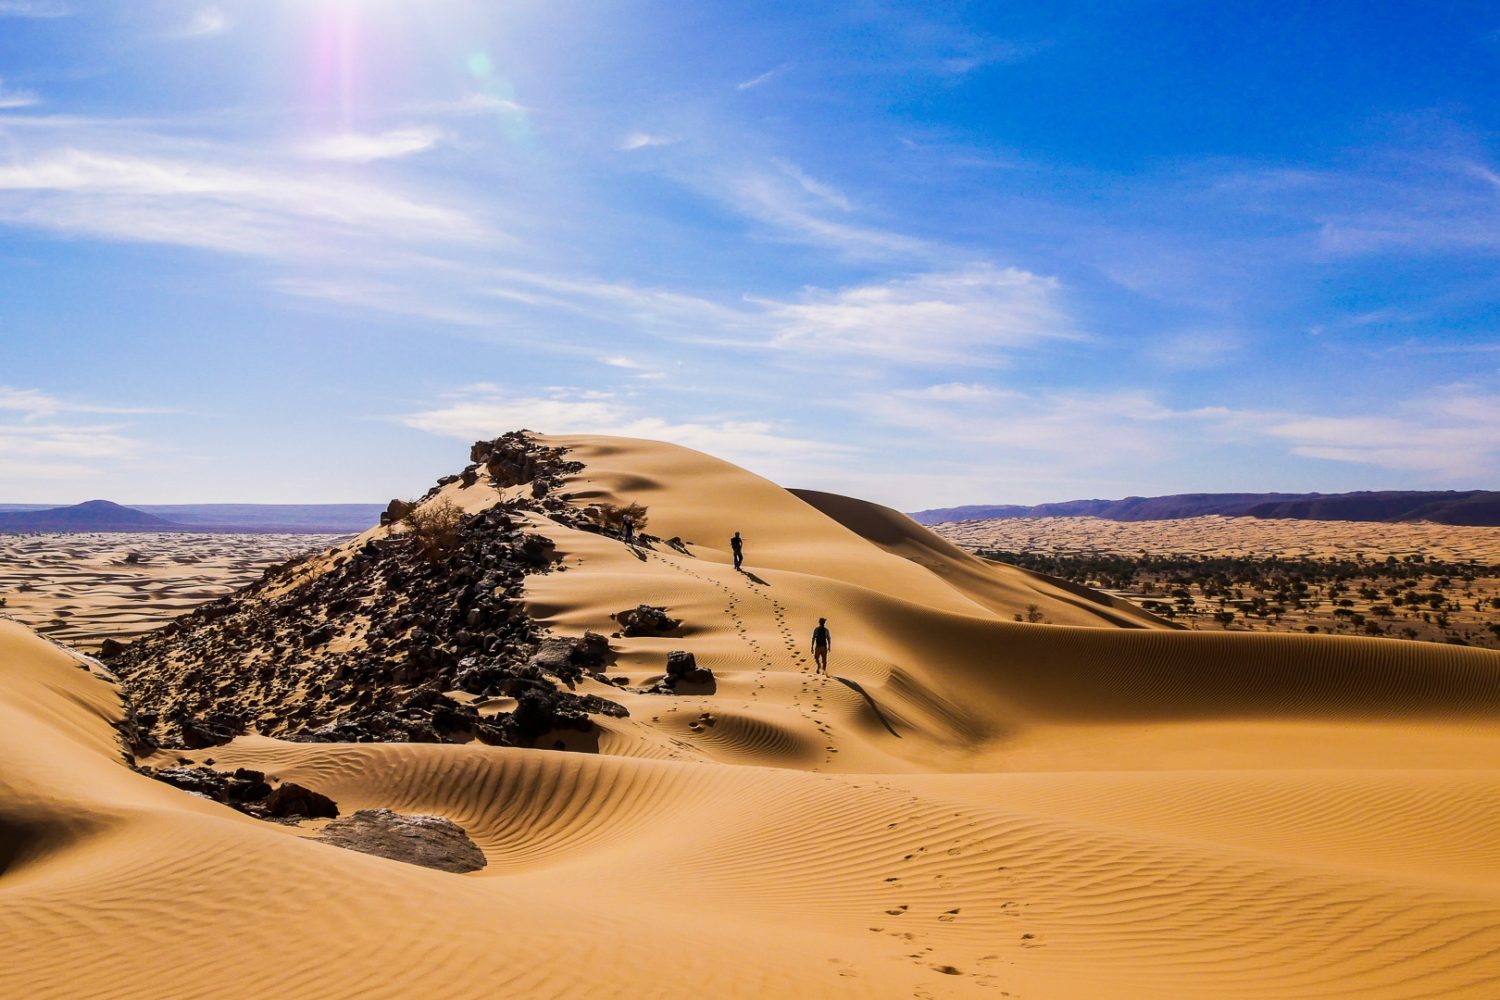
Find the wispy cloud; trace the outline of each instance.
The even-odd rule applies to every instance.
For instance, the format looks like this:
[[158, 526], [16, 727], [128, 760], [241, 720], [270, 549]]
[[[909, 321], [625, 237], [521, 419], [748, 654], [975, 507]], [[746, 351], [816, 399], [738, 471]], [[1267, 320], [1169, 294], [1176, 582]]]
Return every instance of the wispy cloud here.
[[739, 82], [735, 84], [735, 89], [739, 91], [747, 91], [761, 86], [769, 82], [786, 69], [788, 64], [783, 64], [772, 68], [753, 77]]
[[806, 192], [825, 203], [847, 212], [852, 210], [853, 206], [849, 199], [842, 192], [832, 185], [821, 182], [809, 175], [794, 163], [778, 158], [773, 161], [777, 168], [794, 181]]
[[408, 127], [375, 133], [357, 132], [341, 132], [312, 139], [300, 147], [301, 154], [311, 159], [350, 162], [364, 162], [401, 157], [431, 149], [445, 137], [440, 129], [425, 127]]
[[783, 350], [877, 358], [884, 361], [988, 366], [1004, 362], [1007, 351], [1048, 341], [1080, 339], [1080, 335], [1061, 306], [1058, 281], [1018, 269], [978, 265], [959, 271], [922, 274], [828, 292], [809, 289], [798, 302], [763, 302], [773, 331], [772, 345]]
[[855, 451], [851, 447], [811, 439], [791, 433], [772, 421], [734, 416], [708, 416], [689, 419], [671, 419], [646, 413], [638, 404], [609, 393], [566, 388], [555, 388], [546, 394], [514, 393], [488, 383], [465, 387], [438, 400], [432, 407], [402, 416], [400, 422], [412, 428], [457, 439], [474, 440], [521, 427], [552, 434], [605, 434], [665, 441], [700, 450], [773, 476], [798, 475], [823, 463], [845, 459]]
[[151, 408], [115, 406], [66, 399], [38, 389], [0, 386], [0, 473], [25, 481], [78, 480], [103, 476], [110, 462], [138, 455], [144, 448], [143, 443], [127, 434], [125, 426], [115, 423], [77, 422], [74, 415], [143, 414], [166, 412]]
[[234, 25], [233, 19], [219, 6], [208, 6], [196, 10], [188, 21], [170, 32], [168, 37], [180, 40], [208, 37], [225, 33]]
[[7, 17], [47, 19], [68, 16], [72, 10], [59, 0], [0, 0], [0, 18]]
[[650, 147], [670, 145], [678, 140], [641, 131], [634, 131], [629, 133], [620, 141], [618, 148], [623, 151], [634, 151]]
[[1263, 433], [1290, 444], [1292, 453], [1303, 457], [1435, 475], [1454, 482], [1493, 477], [1500, 469], [1500, 397], [1468, 391], [1438, 390], [1431, 398], [1405, 402], [1377, 414], [1346, 416], [1292, 416], [1269, 423]]
[[39, 100], [36, 94], [30, 91], [11, 89], [7, 87], [2, 79], [0, 79], [0, 110], [13, 109], [31, 106], [37, 104]]
[[171, 411], [152, 407], [125, 407], [88, 403], [65, 399], [38, 389], [29, 389], [0, 385], [0, 412], [20, 413], [25, 420], [32, 420], [70, 413], [109, 414], [159, 414]]
[[73, 234], [88, 234], [111, 239], [166, 243], [278, 258], [328, 249], [331, 243], [353, 239], [402, 243], [478, 239], [485, 231], [463, 212], [418, 200], [389, 188], [335, 174], [324, 176], [253, 164], [70, 148], [43, 151], [0, 165], [0, 220]]

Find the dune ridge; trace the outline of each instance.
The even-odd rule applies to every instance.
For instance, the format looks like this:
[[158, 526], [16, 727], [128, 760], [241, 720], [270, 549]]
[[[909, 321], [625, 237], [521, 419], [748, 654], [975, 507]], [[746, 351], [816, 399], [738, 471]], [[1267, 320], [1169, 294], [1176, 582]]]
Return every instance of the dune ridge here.
[[[344, 812], [382, 807], [454, 820], [487, 856], [481, 872], [455, 876], [313, 842], [320, 820], [287, 827], [253, 819], [128, 770], [115, 728], [125, 717], [117, 687], [101, 666], [9, 622], [0, 625], [0, 931], [11, 948], [0, 968], [0, 995], [53, 996], [600, 996], [1493, 997], [1500, 982], [1500, 731], [1500, 653], [1387, 640], [1183, 632], [1092, 593], [972, 557], [879, 507], [825, 495], [798, 494], [689, 449], [622, 438], [543, 437], [582, 465], [549, 494], [569, 505], [642, 503], [657, 541], [639, 547], [534, 510], [518, 516], [555, 546], [558, 570], [525, 578], [524, 604], [538, 624], [563, 637], [619, 631], [611, 615], [643, 603], [665, 606], [683, 625], [670, 636], [610, 637], [609, 683], [584, 676], [576, 690], [606, 694], [630, 714], [593, 717], [598, 754], [459, 743], [293, 743], [254, 734], [161, 757], [253, 769], [327, 793]], [[644, 693], [679, 648], [713, 671], [711, 687], [673, 695]], [[812, 674], [806, 638], [819, 615], [834, 629], [830, 677]], [[457, 479], [431, 495], [478, 511], [500, 498]], [[746, 537], [746, 573], [733, 570], [726, 540], [737, 529]], [[319, 567], [392, 529], [376, 529], [332, 552]], [[1014, 621], [1031, 604], [1055, 624]]]

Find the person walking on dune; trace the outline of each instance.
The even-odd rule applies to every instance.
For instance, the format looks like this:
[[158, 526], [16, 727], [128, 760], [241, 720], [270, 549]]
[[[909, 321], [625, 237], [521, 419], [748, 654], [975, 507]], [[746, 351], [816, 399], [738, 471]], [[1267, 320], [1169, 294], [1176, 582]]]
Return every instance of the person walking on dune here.
[[626, 545], [634, 545], [634, 524], [632, 516], [627, 512], [622, 518], [623, 539]]
[[734, 567], [737, 571], [741, 569], [743, 556], [743, 540], [739, 532], [736, 530], [730, 541], [733, 557], [733, 563]]
[[815, 673], [827, 673], [827, 660], [831, 645], [831, 634], [826, 625], [826, 618], [820, 618], [819, 623], [812, 634], [812, 650], [816, 666]]

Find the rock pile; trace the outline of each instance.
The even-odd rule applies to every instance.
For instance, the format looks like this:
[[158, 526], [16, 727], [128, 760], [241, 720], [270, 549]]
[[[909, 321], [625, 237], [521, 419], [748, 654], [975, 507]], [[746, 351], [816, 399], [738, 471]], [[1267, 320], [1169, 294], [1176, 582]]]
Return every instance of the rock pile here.
[[702, 687], [714, 684], [714, 676], [710, 669], [697, 666], [695, 655], [688, 651], [673, 651], [668, 653], [665, 676], [651, 688], [649, 693], [676, 694], [681, 687], [695, 686]]
[[334, 818], [340, 814], [337, 805], [327, 796], [292, 782], [284, 782], [273, 789], [263, 772], [241, 768], [231, 773], [218, 771], [206, 766], [180, 766], [158, 769], [139, 767], [140, 772], [170, 785], [261, 818]]
[[[571, 690], [582, 677], [598, 673], [610, 658], [607, 638], [590, 633], [579, 639], [549, 636], [523, 612], [520, 602], [526, 576], [553, 570], [557, 558], [550, 539], [527, 530], [527, 519], [541, 516], [566, 524], [583, 515], [556, 494], [564, 476], [582, 469], [559, 449], [543, 447], [522, 431], [474, 445], [472, 466], [429, 491], [424, 502], [452, 481], [477, 482], [481, 469], [497, 489], [532, 484], [530, 490], [463, 518], [448, 545], [437, 550], [394, 528], [371, 536], [359, 548], [336, 549], [275, 567], [250, 588], [208, 604], [123, 648], [111, 648], [109, 659], [128, 699], [127, 738], [137, 756], [161, 746], [203, 748], [248, 732], [306, 741], [464, 742], [475, 739], [499, 745], [530, 745], [554, 729], [590, 729], [589, 714], [624, 716], [623, 706]], [[513, 711], [482, 715], [462, 694], [516, 699]], [[406, 512], [393, 503], [388, 519], [395, 521]]]
[[661, 636], [669, 635], [679, 628], [682, 622], [669, 616], [665, 608], [642, 604], [635, 608], [615, 613], [611, 617], [621, 625], [621, 634], [625, 637]]

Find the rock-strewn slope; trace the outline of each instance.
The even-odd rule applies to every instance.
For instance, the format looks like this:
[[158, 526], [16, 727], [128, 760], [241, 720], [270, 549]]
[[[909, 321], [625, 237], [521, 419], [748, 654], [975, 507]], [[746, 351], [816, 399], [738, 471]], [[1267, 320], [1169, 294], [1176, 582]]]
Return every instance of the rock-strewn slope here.
[[[127, 646], [107, 646], [103, 653], [120, 676], [134, 717], [128, 735], [138, 753], [161, 746], [205, 747], [247, 732], [310, 741], [484, 742], [502, 745], [533, 745], [553, 730], [590, 729], [589, 713], [623, 716], [626, 710], [611, 701], [567, 691], [583, 674], [603, 667], [610, 649], [603, 636], [548, 637], [518, 604], [526, 576], [554, 569], [554, 543], [528, 528], [528, 518], [549, 518], [575, 526], [592, 526], [587, 512], [553, 496], [561, 477], [581, 468], [558, 449], [545, 447], [523, 432], [474, 445], [470, 467], [444, 480], [415, 505], [393, 500], [387, 523], [338, 548], [275, 567], [248, 589], [207, 605]], [[448, 504], [436, 494], [454, 482], [470, 493], [472, 513], [449, 507], [450, 530], [422, 532], [401, 519], [414, 508]]]

